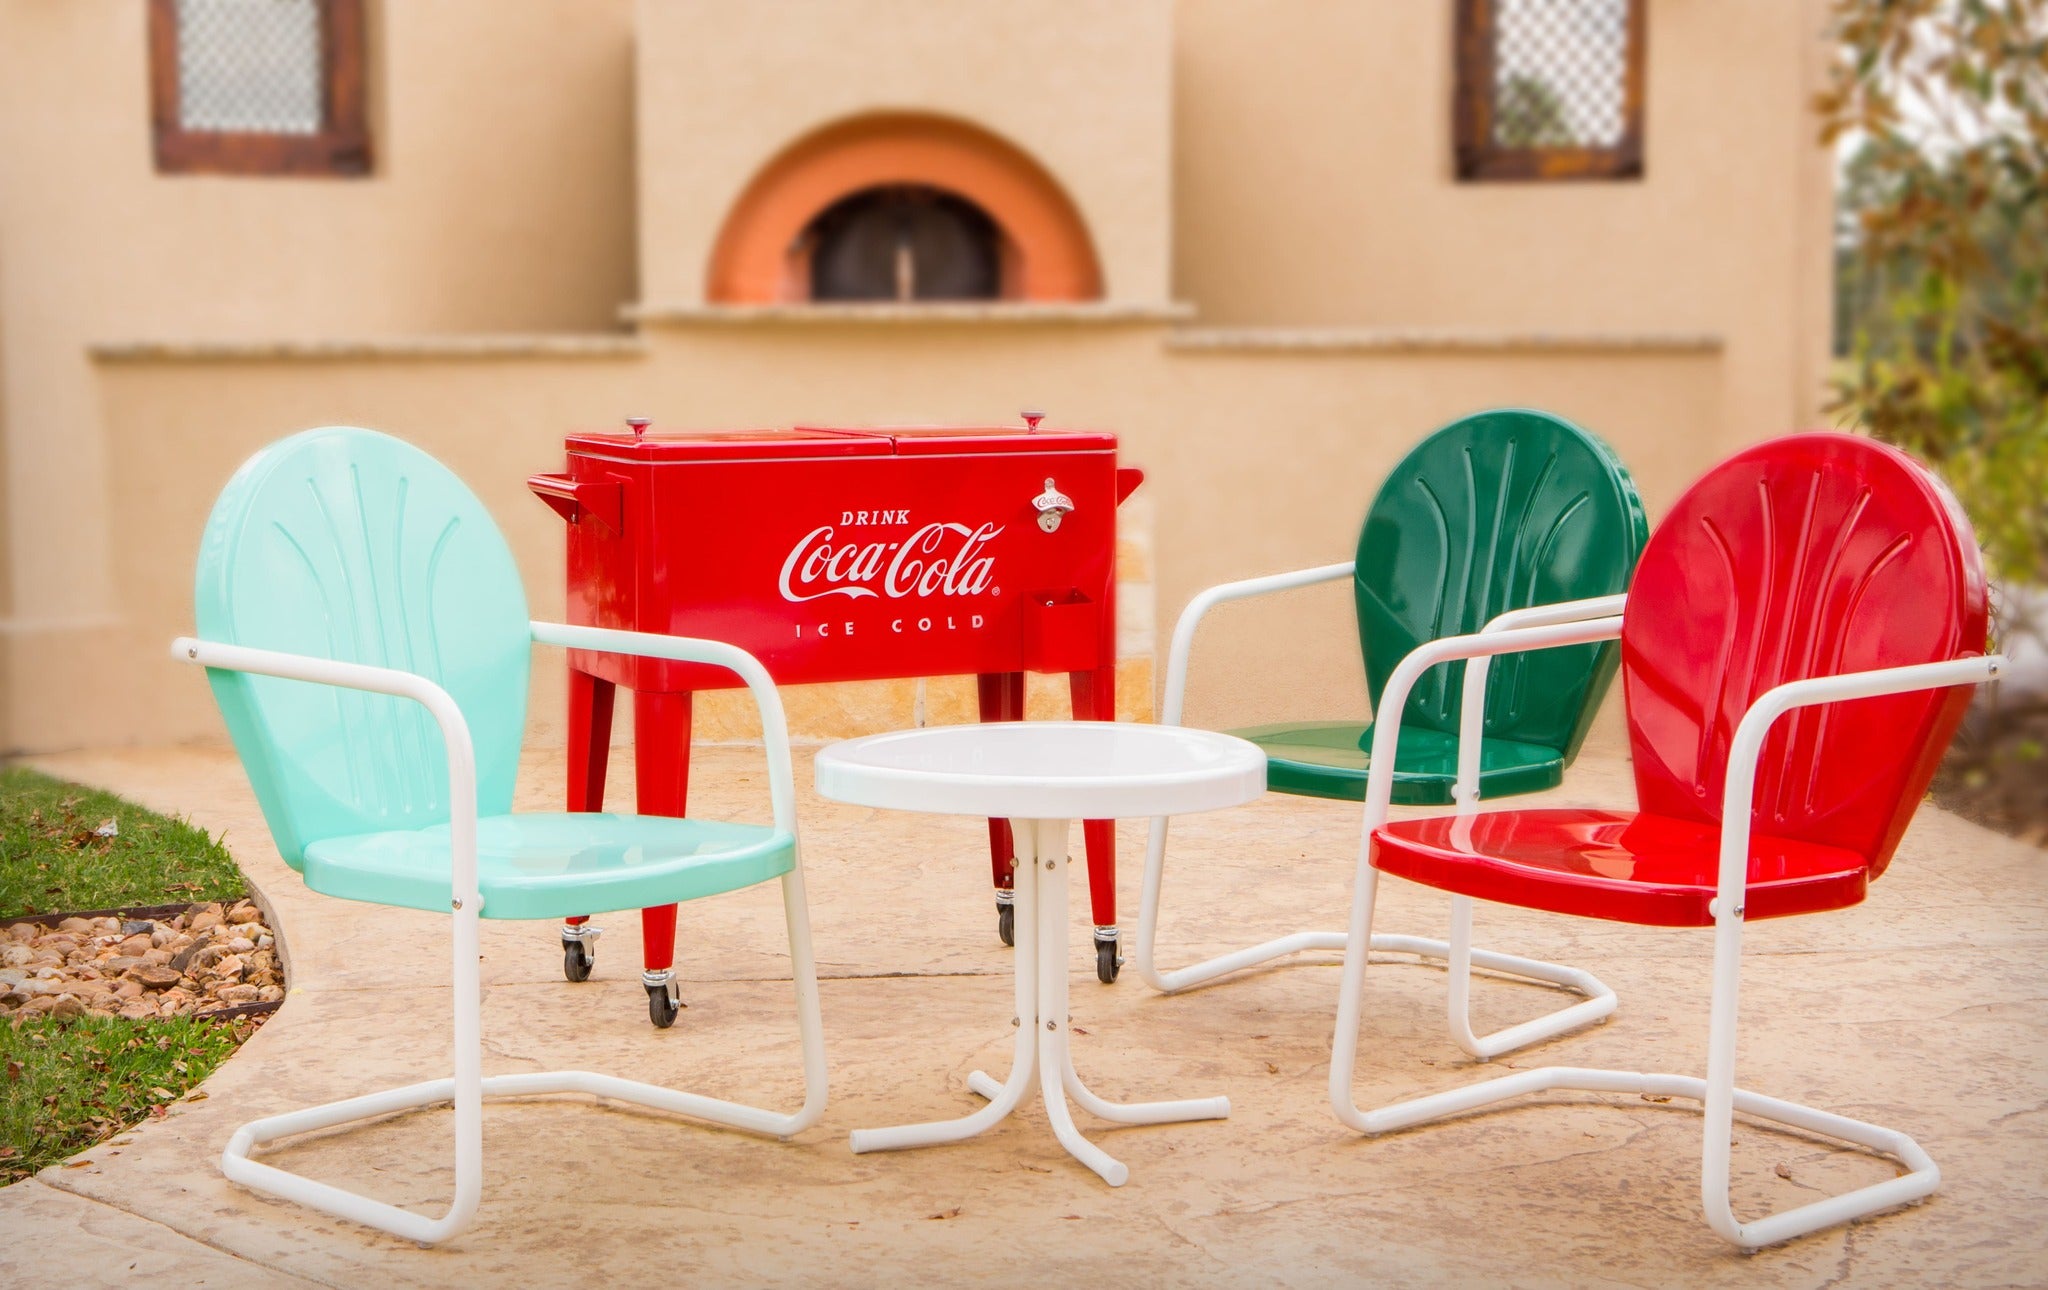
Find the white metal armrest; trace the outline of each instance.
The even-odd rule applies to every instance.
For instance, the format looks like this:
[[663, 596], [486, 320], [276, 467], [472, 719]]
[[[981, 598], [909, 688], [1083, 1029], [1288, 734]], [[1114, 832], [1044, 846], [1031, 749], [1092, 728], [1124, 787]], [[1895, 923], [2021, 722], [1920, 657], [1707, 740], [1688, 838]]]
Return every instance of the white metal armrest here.
[[[1912, 1174], [1744, 1224], [1734, 1217], [1727, 1186], [1731, 1149], [1727, 1129], [1739, 1092], [1734, 1089], [1735, 1027], [1755, 773], [1764, 740], [1778, 719], [1796, 708], [1995, 680], [2007, 660], [1991, 655], [1796, 680], [1774, 688], [1754, 701], [1739, 724], [1730, 746], [1724, 788], [1715, 913], [1716, 944], [1707, 1077], [1702, 1098], [1707, 1126], [1703, 1144], [1702, 1202], [1709, 1224], [1724, 1237], [1748, 1248], [1768, 1244], [1889, 1204], [1888, 1187], [1903, 1201], [1931, 1192], [1940, 1175], [1927, 1154], [1903, 1134], [1875, 1130], [1882, 1147], [1909, 1164]], [[1802, 1126], [1842, 1135], [1838, 1118], [1809, 1111]], [[1873, 1195], [1887, 1198], [1872, 1205]]]
[[[1457, 777], [1451, 790], [1458, 814], [1470, 814], [1479, 800], [1480, 763], [1486, 688], [1492, 656], [1483, 654], [1471, 660], [1466, 669], [1462, 690]], [[1481, 631], [1485, 634], [1525, 627], [1547, 626], [1623, 614], [1627, 597], [1623, 593], [1508, 611], [1489, 621]]]
[[794, 788], [786, 717], [777, 687], [757, 657], [730, 643], [707, 639], [534, 621], [530, 625], [534, 640], [560, 647], [717, 666], [735, 673], [746, 683], [761, 717], [775, 827], [793, 837], [797, 834]]
[[477, 795], [474, 748], [465, 718], [452, 696], [431, 680], [407, 671], [279, 651], [180, 637], [172, 643], [173, 656], [212, 669], [242, 672], [391, 695], [419, 702], [432, 715], [443, 737], [448, 771], [450, 811], [451, 897], [454, 909], [479, 908], [476, 848]]
[[1725, 780], [1716, 903], [1716, 915], [1725, 907], [1740, 918], [1747, 878], [1748, 847], [1756, 766], [1766, 737], [1778, 718], [1797, 708], [1930, 689], [1979, 684], [1996, 679], [2007, 660], [1999, 654], [1796, 680], [1776, 687], [1758, 698], [1745, 713], [1731, 742]]
[[1194, 636], [1201, 620], [1210, 610], [1224, 603], [1270, 593], [1314, 585], [1350, 576], [1355, 572], [1355, 561], [1339, 563], [1215, 585], [1198, 593], [1184, 609], [1176, 625], [1170, 648], [1161, 724], [1181, 725], [1190, 653]]
[[[1621, 633], [1621, 616], [1608, 616], [1536, 626], [1527, 626], [1439, 639], [1417, 647], [1399, 663], [1383, 689], [1369, 758], [1365, 816], [1366, 846], [1372, 829], [1383, 821], [1390, 806], [1399, 729], [1410, 691], [1418, 679], [1431, 668], [1444, 663], [1613, 639]], [[1466, 746], [1476, 759], [1479, 742], [1461, 732], [1460, 781], [1465, 779]]]

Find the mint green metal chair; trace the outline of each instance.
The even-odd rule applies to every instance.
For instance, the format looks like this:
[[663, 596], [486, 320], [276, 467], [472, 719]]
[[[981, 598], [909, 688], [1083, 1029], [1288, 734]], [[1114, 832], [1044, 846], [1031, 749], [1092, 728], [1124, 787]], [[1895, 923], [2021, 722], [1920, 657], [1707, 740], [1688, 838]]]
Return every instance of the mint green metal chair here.
[[[1470, 415], [1433, 433], [1395, 465], [1367, 512], [1354, 561], [1215, 586], [1197, 595], [1180, 617], [1169, 654], [1162, 721], [1181, 722], [1192, 642], [1202, 618], [1219, 604], [1340, 579], [1351, 580], [1369, 693], [1375, 708], [1393, 670], [1417, 646], [1442, 637], [1585, 620], [1619, 613], [1632, 570], [1647, 540], [1646, 514], [1626, 469], [1607, 444], [1564, 419], [1541, 411], [1508, 409]], [[1463, 669], [1440, 668], [1405, 701], [1392, 777], [1395, 802], [1444, 805], [1463, 795], [1491, 798], [1554, 787], [1580, 747], [1619, 659], [1608, 642], [1530, 655], [1481, 683], [1485, 713], [1478, 748], [1460, 747]], [[1319, 720], [1233, 730], [1267, 752], [1269, 789], [1292, 794], [1363, 802], [1374, 732], [1371, 722]], [[1454, 1038], [1473, 1055], [1493, 1055], [1613, 1012], [1612, 990], [1579, 969], [1474, 949], [1469, 963], [1571, 989], [1588, 997], [1574, 1006], [1488, 1038], [1470, 1032], [1463, 967], [1454, 963], [1451, 1026]], [[1172, 993], [1297, 951], [1345, 949], [1342, 932], [1301, 932], [1168, 972], [1156, 967], [1155, 946], [1167, 822], [1154, 820], [1143, 882], [1135, 965], [1153, 988]], [[1371, 948], [1451, 960], [1449, 941], [1382, 934]]]
[[[482, 1098], [579, 1091], [786, 1139], [817, 1121], [827, 1097], [826, 1067], [798, 843], [785, 717], [774, 684], [752, 655], [719, 642], [531, 622], [511, 553], [480, 501], [442, 465], [406, 443], [368, 430], [335, 427], [305, 431], [262, 450], [241, 467], [221, 495], [204, 530], [196, 578], [197, 637], [175, 642], [176, 657], [202, 664], [280, 853], [313, 890], [341, 898], [453, 914], [454, 1075], [252, 1122], [238, 1129], [222, 1154], [231, 1181], [430, 1245], [472, 1226], [482, 1190]], [[698, 899], [776, 879], [783, 887], [807, 1094], [800, 1110], [785, 1114], [583, 1071], [481, 1076], [479, 918], [550, 919]], [[764, 724], [772, 825], [612, 814], [510, 814], [534, 643], [724, 665], [750, 688]], [[454, 1103], [455, 1197], [444, 1216], [434, 1219], [252, 1160], [251, 1150], [287, 1136], [446, 1101]]]

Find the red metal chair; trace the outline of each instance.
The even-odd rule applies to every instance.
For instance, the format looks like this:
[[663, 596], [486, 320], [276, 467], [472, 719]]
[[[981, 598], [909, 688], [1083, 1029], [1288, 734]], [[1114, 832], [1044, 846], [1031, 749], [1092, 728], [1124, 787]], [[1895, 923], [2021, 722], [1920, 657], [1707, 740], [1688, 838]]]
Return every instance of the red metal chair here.
[[[1370, 1135], [1401, 1129], [1531, 1092], [1566, 1089], [1697, 1099], [1704, 1104], [1702, 1199], [1709, 1226], [1745, 1249], [1768, 1245], [1926, 1196], [1939, 1184], [1934, 1162], [1904, 1133], [1734, 1087], [1739, 961], [1743, 922], [1857, 905], [1886, 866], [1968, 702], [1968, 686], [1996, 677], [2004, 660], [1986, 654], [1986, 586], [1970, 528], [1941, 484], [1903, 452], [1846, 434], [1814, 433], [1774, 440], [1737, 453], [1693, 485], [1650, 539], [1620, 617], [1437, 641], [1413, 651], [1388, 681], [1386, 711], [1399, 714], [1408, 690], [1431, 666], [1619, 636], [1639, 810], [1533, 809], [1474, 814], [1469, 800], [1452, 816], [1385, 824], [1396, 722], [1378, 729], [1330, 1075], [1332, 1105], [1341, 1121]], [[1631, 923], [1716, 929], [1706, 1078], [1549, 1066], [1363, 1113], [1352, 1096], [1363, 978], [1378, 875], [1384, 871], [1454, 894], [1452, 982], [1461, 980], [1473, 899]], [[1900, 1177], [1745, 1223], [1733, 1216], [1728, 1184], [1733, 1111], [1857, 1144], [1906, 1166]], [[1465, 684], [1486, 684], [1476, 663]]]

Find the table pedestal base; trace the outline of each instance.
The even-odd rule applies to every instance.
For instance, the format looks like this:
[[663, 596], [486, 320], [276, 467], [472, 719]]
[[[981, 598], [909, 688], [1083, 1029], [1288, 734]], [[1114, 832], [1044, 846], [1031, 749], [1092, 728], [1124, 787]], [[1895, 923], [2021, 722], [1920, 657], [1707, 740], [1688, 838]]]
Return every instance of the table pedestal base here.
[[1128, 1168], [1082, 1136], [1071, 1115], [1068, 1096], [1092, 1115], [1121, 1124], [1156, 1124], [1228, 1117], [1228, 1097], [1127, 1104], [1106, 1101], [1085, 1087], [1074, 1068], [1068, 1033], [1068, 820], [1012, 820], [1016, 850], [1015, 895], [1016, 944], [1014, 962], [1018, 1034], [1009, 1078], [1001, 1084], [981, 1070], [971, 1073], [968, 1087], [989, 1102], [971, 1115], [950, 1120], [852, 1132], [851, 1147], [857, 1153], [951, 1143], [980, 1134], [1010, 1114], [1035, 1089], [1040, 1092], [1056, 1137], [1070, 1153], [1115, 1187], [1128, 1180]]

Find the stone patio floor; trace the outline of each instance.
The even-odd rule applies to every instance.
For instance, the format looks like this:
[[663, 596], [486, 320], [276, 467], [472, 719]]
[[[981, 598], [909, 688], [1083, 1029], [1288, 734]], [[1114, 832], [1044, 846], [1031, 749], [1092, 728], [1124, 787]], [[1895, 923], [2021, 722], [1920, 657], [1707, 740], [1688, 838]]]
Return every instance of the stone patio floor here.
[[[280, 863], [231, 754], [205, 747], [72, 754], [36, 763], [219, 831], [274, 910], [289, 954], [291, 993], [275, 1017], [203, 1086], [207, 1096], [0, 1194], [0, 1284], [334, 1285], [655, 1284], [880, 1285], [2006, 1285], [2048, 1280], [2048, 855], [1925, 807], [1868, 903], [1838, 914], [1749, 927], [1740, 1083], [1906, 1129], [1938, 1160], [1944, 1187], [1922, 1205], [1747, 1256], [1724, 1244], [1698, 1217], [1698, 1119], [1688, 1103], [1572, 1094], [1368, 1141], [1333, 1120], [1324, 1091], [1338, 970], [1328, 954], [1162, 998], [1129, 972], [1112, 988], [1095, 983], [1077, 889], [1072, 961], [1076, 1065], [1105, 1097], [1230, 1096], [1228, 1121], [1137, 1128], [1081, 1127], [1132, 1168], [1128, 1186], [1112, 1190], [1059, 1149], [1035, 1100], [987, 1135], [956, 1146], [854, 1157], [849, 1129], [966, 1114], [969, 1070], [1006, 1071], [1012, 1033], [1008, 953], [996, 939], [980, 823], [841, 807], [810, 794], [809, 750], [798, 750], [797, 779], [833, 1088], [822, 1123], [786, 1144], [569, 1097], [487, 1105], [484, 1207], [474, 1230], [432, 1251], [243, 1190], [223, 1180], [216, 1160], [233, 1127], [250, 1118], [448, 1073], [447, 927], [437, 918], [316, 897]], [[679, 953], [687, 1012], [665, 1033], [646, 1024], [636, 916], [612, 914], [591, 982], [566, 984], [550, 926], [485, 923], [485, 1073], [581, 1067], [782, 1108], [801, 1097], [778, 893], [772, 885], [683, 907]], [[1167, 875], [1161, 958], [1171, 965], [1302, 927], [1343, 927], [1358, 808], [1271, 795], [1255, 806], [1177, 821]], [[1496, 1061], [1502, 1069], [1555, 1062], [1697, 1072], [1704, 1066], [1709, 938], [1481, 907], [1480, 943], [1594, 969], [1621, 995], [1611, 1022]], [[1486, 1077], [1444, 1034], [1442, 972], [1390, 959], [1370, 972], [1360, 1096], [1383, 1101]], [[289, 1143], [266, 1159], [426, 1211], [440, 1212], [453, 1180], [445, 1109]], [[1887, 1163], [1750, 1124], [1736, 1132], [1736, 1210], [1753, 1215], [1887, 1175]], [[711, 814], [766, 820], [766, 790], [757, 748], [700, 749], [692, 806]], [[1550, 804], [1629, 802], [1624, 761], [1589, 752]], [[1440, 935], [1448, 908], [1439, 893], [1387, 882], [1378, 927]], [[1482, 1029], [1535, 1013], [1549, 1000], [1536, 988], [1491, 982], [1475, 989]], [[521, 779], [520, 806], [551, 810], [562, 798], [561, 754], [534, 752]], [[1119, 829], [1123, 920], [1135, 925], [1143, 824]], [[613, 801], [630, 802], [630, 755], [614, 761]]]

